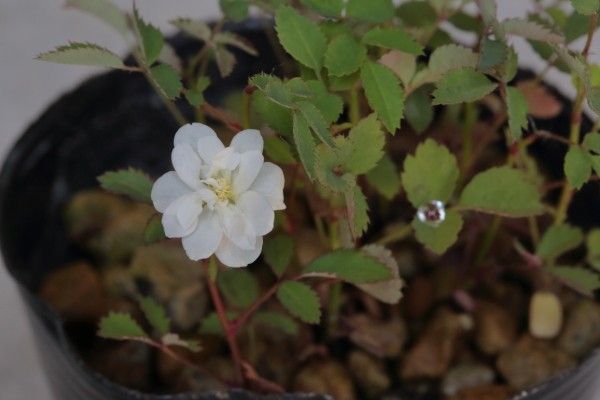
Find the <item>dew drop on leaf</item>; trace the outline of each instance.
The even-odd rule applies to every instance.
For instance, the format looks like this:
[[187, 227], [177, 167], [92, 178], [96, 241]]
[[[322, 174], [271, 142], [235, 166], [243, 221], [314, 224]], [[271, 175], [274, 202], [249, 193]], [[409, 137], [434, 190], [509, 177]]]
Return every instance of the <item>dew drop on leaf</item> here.
[[439, 225], [445, 220], [446, 216], [445, 206], [444, 203], [438, 200], [433, 200], [419, 207], [417, 211], [417, 218], [422, 222], [434, 227]]

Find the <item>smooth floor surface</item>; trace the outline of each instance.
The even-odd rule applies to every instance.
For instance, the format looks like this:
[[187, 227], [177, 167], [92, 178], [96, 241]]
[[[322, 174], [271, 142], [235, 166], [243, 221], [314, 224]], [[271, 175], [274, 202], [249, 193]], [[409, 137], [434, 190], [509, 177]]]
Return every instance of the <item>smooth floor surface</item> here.
[[[127, 50], [119, 36], [95, 20], [63, 7], [64, 0], [0, 0], [0, 160], [4, 159], [12, 144], [29, 123], [54, 99], [96, 71], [89, 68], [45, 64], [34, 60], [36, 54], [71, 40], [96, 42], [122, 54]], [[0, 264], [0, 399], [5, 400], [53, 400], [37, 358], [37, 350], [33, 346], [30, 328], [24, 314], [14, 283]], [[142, 15], [165, 30], [169, 30], [167, 21], [178, 16], [214, 18], [218, 15], [217, 0], [144, 0], [137, 2]], [[500, 17], [520, 16], [529, 7], [528, 2], [521, 0], [498, 0]], [[568, 77], [558, 74], [549, 76], [563, 88], [569, 87]], [[540, 70], [544, 64], [532, 57], [525, 59], [525, 64]], [[600, 45], [596, 40], [592, 57], [599, 61]], [[124, 8], [131, 8], [131, 0], [114, 0]], [[525, 44], [517, 41], [517, 45], [523, 50], [527, 50]]]

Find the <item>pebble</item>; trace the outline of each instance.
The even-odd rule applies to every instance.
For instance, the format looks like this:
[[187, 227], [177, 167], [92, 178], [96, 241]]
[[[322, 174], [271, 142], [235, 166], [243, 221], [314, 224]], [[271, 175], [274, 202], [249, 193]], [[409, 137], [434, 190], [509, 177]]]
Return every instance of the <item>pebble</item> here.
[[346, 400], [355, 400], [354, 384], [351, 376], [349, 372], [342, 364], [330, 359], [320, 359], [308, 363], [300, 370], [294, 379], [292, 389], [294, 391], [309, 393], [328, 394], [335, 399]]
[[350, 370], [357, 384], [368, 399], [377, 399], [386, 391], [391, 387], [391, 381], [386, 371], [384, 363], [380, 360], [362, 351], [353, 351], [349, 356], [348, 362]]
[[489, 367], [483, 364], [477, 363], [462, 363], [450, 369], [444, 378], [442, 384], [442, 389], [443, 393], [449, 396], [454, 395], [463, 390], [490, 384], [494, 381], [495, 375], [494, 371]]
[[531, 297], [529, 316], [529, 332], [533, 337], [541, 339], [551, 339], [556, 337], [560, 332], [563, 322], [563, 310], [562, 305], [559, 299], [554, 293], [538, 291]]
[[359, 347], [377, 357], [386, 358], [397, 358], [402, 352], [408, 335], [406, 325], [402, 319], [398, 318], [394, 318], [388, 321], [383, 321], [372, 318], [365, 314], [359, 314], [345, 320], [350, 329], [349, 337], [352, 342]]
[[493, 302], [483, 301], [479, 301], [474, 315], [475, 323], [475, 341], [482, 352], [488, 355], [495, 355], [508, 348], [515, 340], [517, 336], [518, 322], [515, 316], [507, 310]]
[[408, 351], [399, 369], [400, 377], [406, 380], [418, 378], [439, 378], [443, 376], [448, 369], [457, 349], [464, 332], [464, 323], [460, 315], [446, 308], [441, 308], [434, 315], [427, 325], [423, 333], [415, 344]]
[[39, 292], [39, 296], [45, 301], [63, 317], [67, 319], [95, 321], [108, 311], [106, 304], [106, 298], [100, 276], [92, 266], [84, 262], [77, 262], [53, 271], [43, 282], [42, 286]]
[[148, 345], [137, 342], [130, 341], [121, 343], [111, 342], [107, 344], [103, 343], [93, 348], [88, 356], [88, 361], [94, 369], [115, 383], [131, 388], [141, 390], [149, 390], [151, 385], [151, 349]]
[[505, 351], [501, 354], [497, 360], [497, 366], [499, 371], [509, 384], [516, 390], [521, 390], [529, 388], [543, 382], [563, 370], [572, 367], [576, 364], [576, 360], [572, 357], [552, 344], [552, 342], [536, 339], [528, 335], [525, 335], [519, 339], [516, 345]]
[[600, 305], [591, 300], [585, 299], [575, 304], [568, 312], [564, 328], [558, 340], [558, 344], [560, 348], [569, 354], [575, 357], [580, 357], [587, 354], [600, 345]]

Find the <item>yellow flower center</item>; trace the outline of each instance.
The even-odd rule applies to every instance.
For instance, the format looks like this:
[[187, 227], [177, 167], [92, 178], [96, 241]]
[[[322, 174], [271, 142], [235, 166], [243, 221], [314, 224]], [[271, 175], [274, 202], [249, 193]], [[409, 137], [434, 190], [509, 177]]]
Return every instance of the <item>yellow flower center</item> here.
[[217, 197], [219, 201], [226, 202], [234, 201], [233, 196], [234, 198], [232, 183], [230, 177], [221, 176], [216, 179], [216, 183], [213, 188], [214, 192]]

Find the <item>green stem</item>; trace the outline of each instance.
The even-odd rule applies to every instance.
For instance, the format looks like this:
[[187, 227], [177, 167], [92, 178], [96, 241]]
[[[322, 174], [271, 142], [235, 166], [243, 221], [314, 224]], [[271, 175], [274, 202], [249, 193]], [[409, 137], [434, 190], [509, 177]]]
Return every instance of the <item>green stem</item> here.
[[413, 229], [410, 224], [406, 224], [401, 226], [396, 229], [394, 229], [376, 241], [375, 243], [381, 245], [386, 245], [391, 243], [400, 241], [408, 237], [412, 234]]
[[248, 92], [244, 90], [243, 92], [242, 103], [242, 108], [241, 112], [242, 116], [242, 125], [243, 129], [248, 129], [250, 126], [250, 121], [251, 105], [252, 95], [248, 93]]
[[491, 223], [487, 229], [480, 248], [475, 258], [474, 266], [478, 266], [487, 256], [490, 250], [499, 230], [501, 223], [501, 216], [494, 216]]
[[[584, 101], [586, 96], [586, 87], [581, 81], [577, 81], [577, 93], [575, 102], [571, 116], [571, 124], [569, 140], [573, 144], [578, 144], [580, 140], [580, 134]], [[567, 219], [568, 209], [574, 192], [574, 188], [568, 181], [564, 186], [559, 201], [557, 211], [555, 215], [554, 224], [561, 224]], [[582, 56], [586, 61], [590, 50], [594, 34], [598, 21], [598, 14], [594, 14], [591, 19], [585, 46], [582, 52]]]
[[473, 129], [477, 120], [477, 108], [475, 103], [465, 103], [464, 108], [465, 115], [464, 118], [464, 123], [462, 131], [463, 145], [461, 159], [461, 176], [465, 176], [470, 167], [472, 162], [473, 144]]

